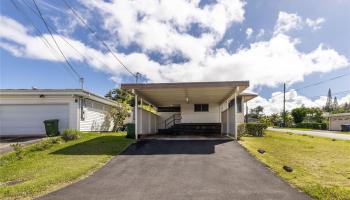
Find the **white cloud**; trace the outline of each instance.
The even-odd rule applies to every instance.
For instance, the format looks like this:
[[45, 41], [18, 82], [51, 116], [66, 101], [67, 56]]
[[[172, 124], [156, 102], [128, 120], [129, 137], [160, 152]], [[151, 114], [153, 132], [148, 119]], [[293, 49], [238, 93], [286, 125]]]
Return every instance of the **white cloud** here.
[[296, 29], [300, 29], [302, 26], [303, 21], [302, 18], [295, 13], [279, 12], [279, 13], [276, 25], [275, 26], [274, 34], [285, 33], [289, 32], [291, 30]]
[[[268, 99], [259, 96], [248, 103], [248, 104], [250, 108], [254, 108], [259, 105], [264, 107], [264, 113], [268, 115], [275, 113], [281, 113], [283, 110], [283, 93], [281, 92], [274, 92], [276, 93], [272, 93], [272, 97]], [[327, 98], [326, 96], [322, 96], [315, 100], [314, 101], [310, 99], [309, 98], [298, 94], [295, 90], [290, 90], [292, 91], [286, 92], [286, 110], [289, 111], [293, 109], [294, 108], [299, 107], [303, 105], [307, 107], [320, 107], [324, 106]]]
[[264, 29], [260, 29], [257, 35], [256, 36], [257, 40], [258, 39], [262, 38], [265, 34], [265, 30]]
[[[98, 11], [104, 18], [104, 23], [103, 28], [112, 35], [116, 35], [120, 45], [127, 46], [134, 43], [142, 47], [143, 52], [155, 51], [167, 55], [179, 52], [188, 58], [199, 60], [203, 59], [207, 51], [220, 40], [221, 40], [227, 29], [232, 23], [244, 21], [244, 5], [246, 4], [239, 0], [220, 0], [215, 3], [199, 7], [200, 0], [192, 1], [183, 0], [171, 1], [158, 1], [154, 0], [136, 1], [119, 1], [107, 2], [100, 0], [98, 1], [81, 1], [81, 3], [91, 10]], [[196, 38], [188, 32], [192, 24], [197, 24], [204, 29], [208, 30]]]
[[[291, 91], [286, 92], [286, 111], [290, 111], [295, 108], [300, 107], [303, 105], [306, 107], [318, 107], [320, 108], [326, 105], [327, 96], [321, 96], [314, 100], [311, 99], [298, 93], [298, 92], [294, 90], [289, 90]], [[272, 93], [271, 97], [267, 99], [260, 96], [250, 101], [249, 101], [248, 105], [250, 108], [254, 108], [258, 106], [260, 106], [264, 107], [264, 112], [267, 116], [268, 115], [275, 113], [281, 113], [283, 110], [283, 92], [276, 92]], [[340, 105], [346, 103], [350, 103], [350, 94], [348, 94], [341, 98], [338, 98], [338, 104]]]
[[323, 18], [318, 18], [314, 20], [307, 18], [306, 21], [305, 21], [308, 26], [315, 30], [317, 30], [321, 28], [321, 23], [322, 25], [325, 21], [325, 19]]
[[296, 30], [300, 29], [304, 26], [307, 26], [313, 29], [313, 30], [317, 30], [321, 28], [321, 24], [325, 23], [325, 19], [321, 17], [314, 20], [309, 18], [304, 19], [295, 13], [279, 12], [278, 18], [274, 30], [274, 34], [285, 33], [286, 33], [292, 30]]
[[[225, 1], [219, 1], [215, 4], [211, 4], [200, 8], [197, 1], [141, 1], [137, 4], [133, 1], [117, 1], [113, 4], [105, 2], [85, 1], [94, 9], [104, 10], [105, 28], [109, 27], [112, 34], [126, 45], [133, 42], [140, 46], [141, 51], [128, 54], [115, 52], [133, 72], [137, 71], [145, 75], [150, 82], [199, 81], [250, 80], [253, 86], [261, 85], [274, 86], [282, 82], [292, 83], [303, 80], [304, 76], [317, 72], [325, 73], [349, 66], [347, 58], [331, 48], [326, 48], [321, 44], [316, 49], [306, 52], [299, 51], [296, 47], [298, 40], [290, 37], [285, 33], [276, 33], [268, 40], [251, 43], [249, 47], [242, 47], [232, 53], [225, 48], [215, 49], [214, 47], [220, 40], [231, 23], [242, 21], [244, 10], [242, 10], [244, 3], [235, 0], [232, 5]], [[34, 36], [25, 26], [10, 18], [2, 16], [0, 20], [1, 31], [0, 38], [9, 43], [1, 47], [18, 56], [21, 55], [32, 58], [63, 62], [63, 59], [52, 56], [40, 39], [52, 40], [48, 35]], [[86, 56], [83, 57], [67, 46], [59, 36], [54, 35], [69, 60], [86, 61], [91, 67], [108, 73], [115, 81], [120, 81], [127, 73], [115, 60], [110, 53], [105, 53], [86, 44], [76, 39], [64, 37]], [[150, 58], [149, 51], [159, 52], [163, 56], [172, 56], [175, 52], [188, 58], [187, 62], [179, 63], [167, 62], [162, 64]], [[192, 23], [199, 23], [201, 27], [211, 30], [205, 31], [199, 36], [190, 35], [186, 31]], [[277, 21], [276, 27], [283, 32], [297, 26], [280, 22], [283, 21], [295, 21], [295, 19], [287, 20], [287, 16], [281, 16]], [[183, 10], [183, 12], [174, 12], [174, 10]], [[179, 8], [171, 10], [172, 6]], [[118, 11], [114, 13], [117, 5]], [[138, 15], [142, 14], [143, 18]], [[290, 18], [298, 18], [294, 16]]]
[[253, 29], [251, 28], [247, 28], [246, 31], [246, 36], [248, 40], [252, 35], [253, 33]]

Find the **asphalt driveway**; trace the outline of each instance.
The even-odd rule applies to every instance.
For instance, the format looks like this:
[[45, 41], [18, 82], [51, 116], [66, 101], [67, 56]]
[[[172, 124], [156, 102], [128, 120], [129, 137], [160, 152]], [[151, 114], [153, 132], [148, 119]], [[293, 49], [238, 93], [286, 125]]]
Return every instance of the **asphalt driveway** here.
[[89, 177], [43, 197], [40, 199], [104, 199], [141, 200], [165, 199], [169, 200], [196, 199], [200, 200], [231, 199], [276, 199], [280, 200], [287, 199], [295, 200], [310, 199], [307, 195], [296, 190], [283, 181], [244, 150], [237, 142], [224, 140], [175, 140], [151, 140], [141, 141], [131, 146], [120, 155], [114, 158], [105, 166]]

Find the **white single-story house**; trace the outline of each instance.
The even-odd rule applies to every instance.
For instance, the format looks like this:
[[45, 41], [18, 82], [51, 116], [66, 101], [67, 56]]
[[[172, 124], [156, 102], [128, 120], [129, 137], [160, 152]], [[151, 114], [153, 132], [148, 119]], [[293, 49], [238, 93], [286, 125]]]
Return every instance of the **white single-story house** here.
[[111, 131], [113, 127], [113, 122], [108, 115], [108, 111], [113, 107], [118, 106], [116, 102], [81, 89], [0, 89], [0, 137], [17, 136], [41, 136], [45, 135], [44, 120], [55, 119], [59, 119], [59, 130], [61, 134], [64, 129], [76, 129], [82, 131]]
[[341, 131], [341, 125], [349, 125], [350, 123], [350, 113], [340, 113], [336, 114], [331, 114], [325, 115], [329, 120], [329, 125], [328, 127], [330, 131]]
[[256, 94], [242, 92], [249, 87], [249, 81], [225, 81], [223, 82], [189, 82], [171, 83], [121, 84], [122, 89], [131, 90], [135, 95], [135, 105], [146, 103], [154, 106], [157, 110], [156, 114], [145, 110], [138, 106], [138, 109], [134, 109], [135, 137], [142, 136], [149, 134], [162, 133], [170, 133], [172, 132], [188, 134], [205, 133], [223, 134], [237, 138], [237, 125], [244, 122], [244, 103], [256, 97]]

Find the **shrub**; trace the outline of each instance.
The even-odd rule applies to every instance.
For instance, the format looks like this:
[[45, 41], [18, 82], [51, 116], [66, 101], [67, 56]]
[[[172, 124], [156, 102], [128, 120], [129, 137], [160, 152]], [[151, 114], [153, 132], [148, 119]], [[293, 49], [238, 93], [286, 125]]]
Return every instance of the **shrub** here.
[[64, 141], [75, 140], [79, 138], [81, 134], [81, 132], [77, 130], [73, 129], [66, 129], [61, 136]]
[[262, 123], [246, 123], [245, 126], [245, 131], [246, 129], [245, 133], [252, 136], [256, 136], [260, 137], [264, 136], [264, 131], [267, 127], [267, 125]]
[[24, 153], [22, 145], [20, 143], [16, 143], [14, 144], [9, 145], [13, 148], [14, 152], [15, 150], [15, 155], [18, 160], [19, 160], [23, 159], [24, 155]]
[[241, 137], [245, 135], [246, 135], [246, 124], [244, 123], [240, 124], [239, 124], [237, 128], [237, 134], [238, 132], [237, 137], [237, 138], [239, 141]]
[[313, 129], [326, 130], [327, 128], [327, 124], [325, 123], [317, 123], [313, 122], [315, 123], [309, 122], [302, 122], [304, 123], [300, 123], [296, 124], [296, 127], [299, 128], [308, 128]]

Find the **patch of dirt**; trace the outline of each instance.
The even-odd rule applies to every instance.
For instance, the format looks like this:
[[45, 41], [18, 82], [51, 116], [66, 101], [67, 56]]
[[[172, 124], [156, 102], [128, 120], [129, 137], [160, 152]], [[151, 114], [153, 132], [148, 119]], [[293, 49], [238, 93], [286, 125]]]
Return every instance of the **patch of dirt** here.
[[20, 179], [17, 179], [9, 181], [1, 183], [0, 184], [1, 185], [10, 186], [18, 184], [23, 182], [25, 181]]

